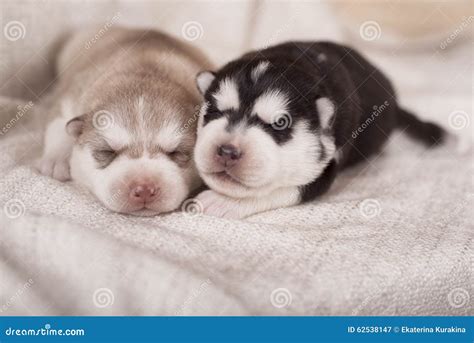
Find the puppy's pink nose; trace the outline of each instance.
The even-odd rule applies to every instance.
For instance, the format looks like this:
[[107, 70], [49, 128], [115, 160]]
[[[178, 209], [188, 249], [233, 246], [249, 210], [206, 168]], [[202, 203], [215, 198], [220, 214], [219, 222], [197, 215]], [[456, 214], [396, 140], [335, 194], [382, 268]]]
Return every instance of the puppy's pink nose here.
[[152, 202], [156, 197], [159, 192], [159, 189], [153, 184], [138, 184], [140, 185], [132, 186], [131, 189], [129, 196], [130, 201], [134, 202], [135, 203], [143, 203]]
[[236, 147], [233, 145], [229, 144], [225, 144], [218, 147], [216, 153], [216, 158], [219, 163], [225, 166], [232, 166], [236, 164], [242, 155], [241, 151]]

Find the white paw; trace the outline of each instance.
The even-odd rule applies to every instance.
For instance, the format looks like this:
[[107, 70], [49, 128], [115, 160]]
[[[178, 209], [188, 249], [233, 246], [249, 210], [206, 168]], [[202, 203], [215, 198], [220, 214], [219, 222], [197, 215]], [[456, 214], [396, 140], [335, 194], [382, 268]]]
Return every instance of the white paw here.
[[42, 157], [38, 163], [37, 168], [41, 174], [51, 177], [62, 182], [70, 180], [70, 172], [69, 161], [66, 159], [57, 159]]
[[215, 192], [211, 190], [207, 190], [200, 193], [196, 198], [202, 206], [204, 214], [224, 218], [233, 219], [237, 219], [244, 218], [249, 215], [249, 208], [243, 199], [236, 199], [225, 196]]

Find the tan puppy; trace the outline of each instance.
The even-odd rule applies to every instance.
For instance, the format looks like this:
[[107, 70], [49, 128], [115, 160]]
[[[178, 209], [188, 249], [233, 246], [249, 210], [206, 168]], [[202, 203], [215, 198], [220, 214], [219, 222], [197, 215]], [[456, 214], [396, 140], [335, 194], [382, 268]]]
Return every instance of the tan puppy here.
[[202, 99], [193, 81], [198, 71], [212, 67], [206, 57], [192, 46], [159, 32], [118, 28], [112, 28], [97, 39], [97, 30], [74, 35], [66, 41], [59, 55], [57, 66], [59, 76], [58, 83], [53, 93], [51, 115], [55, 117], [46, 130], [44, 152], [39, 165], [41, 173], [62, 181], [70, 178], [89, 189], [105, 206], [114, 211], [142, 215], [149, 215], [175, 210], [200, 182], [192, 157], [195, 140], [196, 108]]

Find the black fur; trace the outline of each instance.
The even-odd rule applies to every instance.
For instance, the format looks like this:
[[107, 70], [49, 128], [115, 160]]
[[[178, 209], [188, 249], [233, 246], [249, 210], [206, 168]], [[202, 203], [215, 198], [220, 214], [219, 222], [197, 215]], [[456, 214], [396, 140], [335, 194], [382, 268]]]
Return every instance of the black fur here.
[[[322, 174], [309, 184], [301, 186], [302, 201], [308, 201], [327, 191], [331, 185], [338, 171], [365, 160], [380, 150], [394, 129], [399, 127], [412, 136], [430, 145], [438, 143], [442, 140], [444, 131], [436, 125], [423, 122], [399, 107], [394, 90], [390, 82], [380, 71], [357, 52], [348, 47], [328, 42], [289, 42], [261, 50], [248, 53], [238, 59], [227, 64], [216, 73], [216, 77], [205, 94], [205, 99], [210, 105], [208, 113], [204, 118], [204, 125], [211, 120], [224, 115], [229, 117], [230, 126], [244, 120], [262, 127], [271, 135], [278, 144], [285, 144], [292, 136], [292, 126], [284, 130], [276, 130], [256, 117], [249, 116], [253, 103], [267, 89], [279, 89], [289, 95], [290, 100], [289, 109], [293, 124], [302, 119], [308, 121], [315, 132], [322, 128], [315, 103], [318, 98], [327, 97], [336, 105], [336, 112], [331, 128], [331, 133], [335, 139], [336, 148], [341, 150], [341, 158], [337, 161], [331, 160]], [[238, 85], [240, 104], [239, 110], [220, 113], [212, 96], [221, 80], [227, 76], [232, 76]], [[271, 62], [268, 68], [255, 83], [251, 78], [251, 71], [262, 61]]]

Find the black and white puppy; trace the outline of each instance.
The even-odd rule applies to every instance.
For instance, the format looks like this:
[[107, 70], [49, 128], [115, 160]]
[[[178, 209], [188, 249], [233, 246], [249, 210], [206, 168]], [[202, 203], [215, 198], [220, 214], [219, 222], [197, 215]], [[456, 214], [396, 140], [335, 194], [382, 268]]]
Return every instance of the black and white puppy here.
[[197, 196], [207, 214], [230, 218], [242, 218], [262, 211], [289, 206], [312, 200], [328, 190], [340, 170], [364, 160], [379, 151], [395, 128], [399, 128], [428, 145], [438, 144], [443, 139], [443, 130], [434, 124], [422, 122], [413, 115], [399, 107], [392, 85], [382, 73], [357, 52], [348, 47], [328, 42], [289, 42], [262, 50], [251, 52], [229, 63], [216, 72], [201, 72], [197, 78], [198, 87], [205, 99], [198, 124], [198, 136], [194, 154], [196, 165], [201, 176], [210, 189]]

